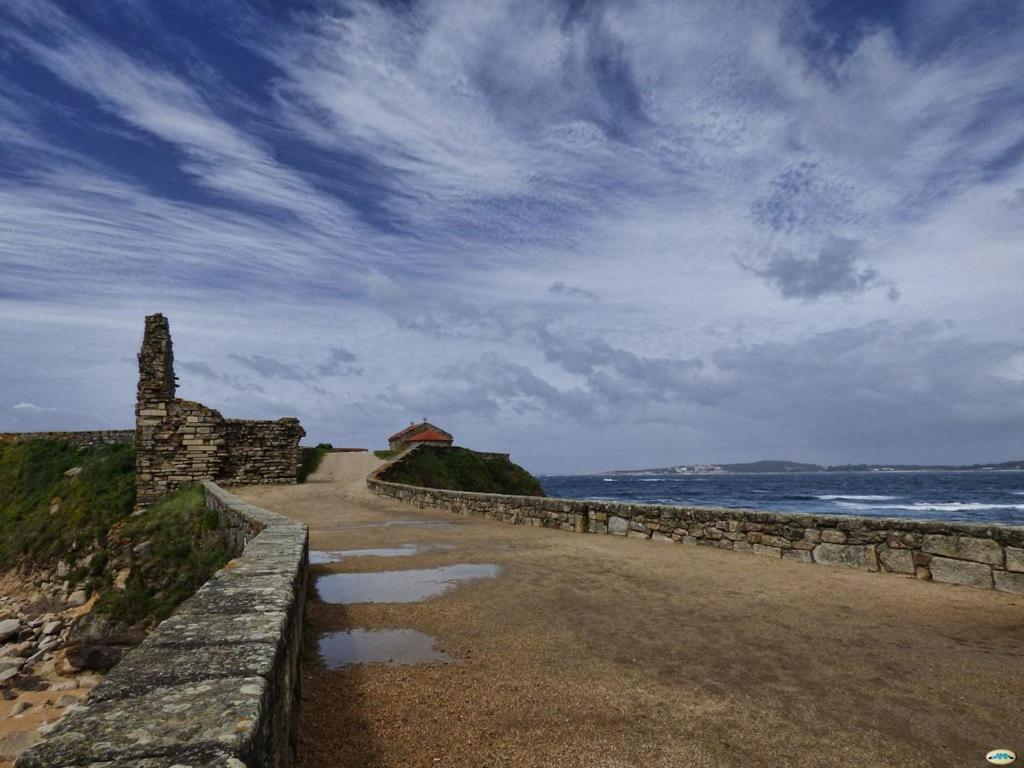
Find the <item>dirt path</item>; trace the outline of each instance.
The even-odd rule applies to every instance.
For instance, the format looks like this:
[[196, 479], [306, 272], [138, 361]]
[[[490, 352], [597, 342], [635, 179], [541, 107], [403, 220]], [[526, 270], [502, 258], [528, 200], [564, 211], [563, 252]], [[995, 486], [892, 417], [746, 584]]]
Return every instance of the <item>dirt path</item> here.
[[[427, 568], [462, 563], [492, 563], [501, 567], [498, 577], [468, 582], [447, 593], [419, 603], [333, 605], [310, 601], [312, 651], [304, 661], [301, 745], [303, 768], [338, 766], [584, 766], [588, 768], [696, 766], [984, 766], [987, 750], [1007, 746], [1024, 755], [1024, 599], [1004, 594], [687, 546], [531, 528], [420, 510], [372, 496], [365, 490], [365, 475], [379, 463], [371, 454], [331, 454], [306, 485], [243, 489], [244, 498], [310, 524], [312, 549], [333, 550], [420, 545], [433, 546], [410, 557], [359, 557], [313, 568], [313, 579], [326, 574]], [[437, 647], [458, 658], [459, 663], [410, 666], [363, 665], [330, 672], [319, 661], [314, 644], [321, 633], [352, 628], [414, 628], [438, 639]], [[426, 527], [383, 524], [416, 520], [445, 523]]]

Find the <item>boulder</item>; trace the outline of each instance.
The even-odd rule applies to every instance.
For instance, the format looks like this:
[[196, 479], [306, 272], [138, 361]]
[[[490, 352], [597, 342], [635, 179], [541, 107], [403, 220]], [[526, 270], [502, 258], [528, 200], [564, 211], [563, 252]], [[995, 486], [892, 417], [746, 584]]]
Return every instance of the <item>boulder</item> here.
[[20, 620], [12, 618], [0, 621], [0, 643], [5, 642], [9, 639], [18, 635], [22, 628], [22, 624]]
[[995, 583], [995, 589], [1005, 592], [1016, 594], [1024, 595], [1024, 573], [1018, 573], [994, 571]]
[[127, 651], [145, 639], [145, 632], [134, 629], [123, 623], [95, 613], [90, 613], [79, 617], [70, 626], [67, 640], [66, 659], [69, 666], [76, 670], [87, 670], [107, 671], [116, 664]]
[[609, 533], [617, 535], [627, 535], [629, 528], [629, 522], [624, 518], [613, 516], [609, 516], [607, 524]]

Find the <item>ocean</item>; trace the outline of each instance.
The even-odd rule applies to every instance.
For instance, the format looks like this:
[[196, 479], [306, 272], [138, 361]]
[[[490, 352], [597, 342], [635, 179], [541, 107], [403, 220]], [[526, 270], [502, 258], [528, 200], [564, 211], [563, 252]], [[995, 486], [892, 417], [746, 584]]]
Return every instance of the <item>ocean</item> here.
[[804, 513], [884, 517], [912, 519], [1024, 525], [1024, 471], [999, 471], [858, 472], [682, 475], [676, 474], [634, 475], [540, 475], [540, 480], [548, 496], [555, 497], [688, 506], [708, 506]]

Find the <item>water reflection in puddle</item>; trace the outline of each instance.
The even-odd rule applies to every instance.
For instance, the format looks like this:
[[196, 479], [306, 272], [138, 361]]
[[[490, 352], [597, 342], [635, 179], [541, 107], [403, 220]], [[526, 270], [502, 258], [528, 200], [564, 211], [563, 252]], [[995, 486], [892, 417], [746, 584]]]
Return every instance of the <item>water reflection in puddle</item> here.
[[455, 661], [449, 655], [435, 649], [435, 638], [415, 630], [407, 629], [373, 630], [357, 629], [321, 635], [319, 643], [319, 653], [325, 664], [331, 669], [362, 663], [412, 664], [434, 662], [444, 663]]
[[459, 564], [429, 569], [358, 573], [331, 574], [320, 576], [316, 583], [320, 599], [332, 604], [370, 603], [396, 603], [417, 602], [446, 592], [462, 581], [484, 578], [493, 578], [498, 572], [499, 566], [491, 564]]
[[409, 544], [393, 548], [373, 548], [329, 551], [310, 550], [308, 562], [312, 565], [320, 565], [338, 562], [344, 559], [358, 557], [398, 557], [409, 556], [430, 550], [453, 549], [454, 545], [446, 544]]

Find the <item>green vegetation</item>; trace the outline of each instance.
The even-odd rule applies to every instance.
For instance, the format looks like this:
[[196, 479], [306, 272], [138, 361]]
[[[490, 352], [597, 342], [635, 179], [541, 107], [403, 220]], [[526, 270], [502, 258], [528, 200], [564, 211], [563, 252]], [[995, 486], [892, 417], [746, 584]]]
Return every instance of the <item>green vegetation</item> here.
[[[192, 593], [230, 558], [219, 534], [217, 514], [206, 509], [200, 486], [187, 487], [153, 505], [142, 514], [133, 517], [135, 454], [132, 446], [116, 445], [77, 449], [62, 441], [36, 440], [23, 443], [0, 445], [0, 570], [26, 560], [34, 567], [51, 569], [62, 563], [71, 586], [101, 594], [96, 609], [130, 623], [157, 621], [167, 616], [179, 602]], [[114, 584], [121, 575], [123, 590]]]
[[464, 448], [446, 448], [422, 447], [406, 459], [385, 471], [380, 479], [387, 481], [440, 489], [532, 496], [545, 496], [538, 480], [523, 468], [504, 458], [480, 454]]
[[325, 455], [333, 450], [332, 444], [328, 443], [321, 443], [312, 448], [306, 447], [301, 448], [301, 461], [298, 474], [298, 482], [304, 483], [310, 475], [314, 473], [320, 465]]
[[[67, 443], [47, 440], [36, 440], [23, 443], [0, 446], [0, 568], [7, 568], [24, 555], [42, 566], [62, 558], [74, 565], [76, 558], [103, 545], [107, 533], [113, 525], [130, 514], [134, 503], [134, 448], [123, 445], [100, 446], [78, 451]], [[68, 471], [80, 467], [72, 477], [67, 476]]]
[[379, 459], [388, 460], [398, 455], [398, 451], [388, 449], [386, 450], [377, 450], [373, 451], [374, 455]]
[[108, 583], [101, 593], [96, 609], [130, 624], [166, 618], [177, 605], [192, 594], [232, 557], [220, 534], [217, 513], [206, 508], [202, 486], [194, 485], [182, 489], [151, 506], [142, 514], [127, 520], [110, 533], [111, 549], [116, 549], [122, 555], [117, 559], [122, 563], [131, 562], [131, 570], [123, 591]]

